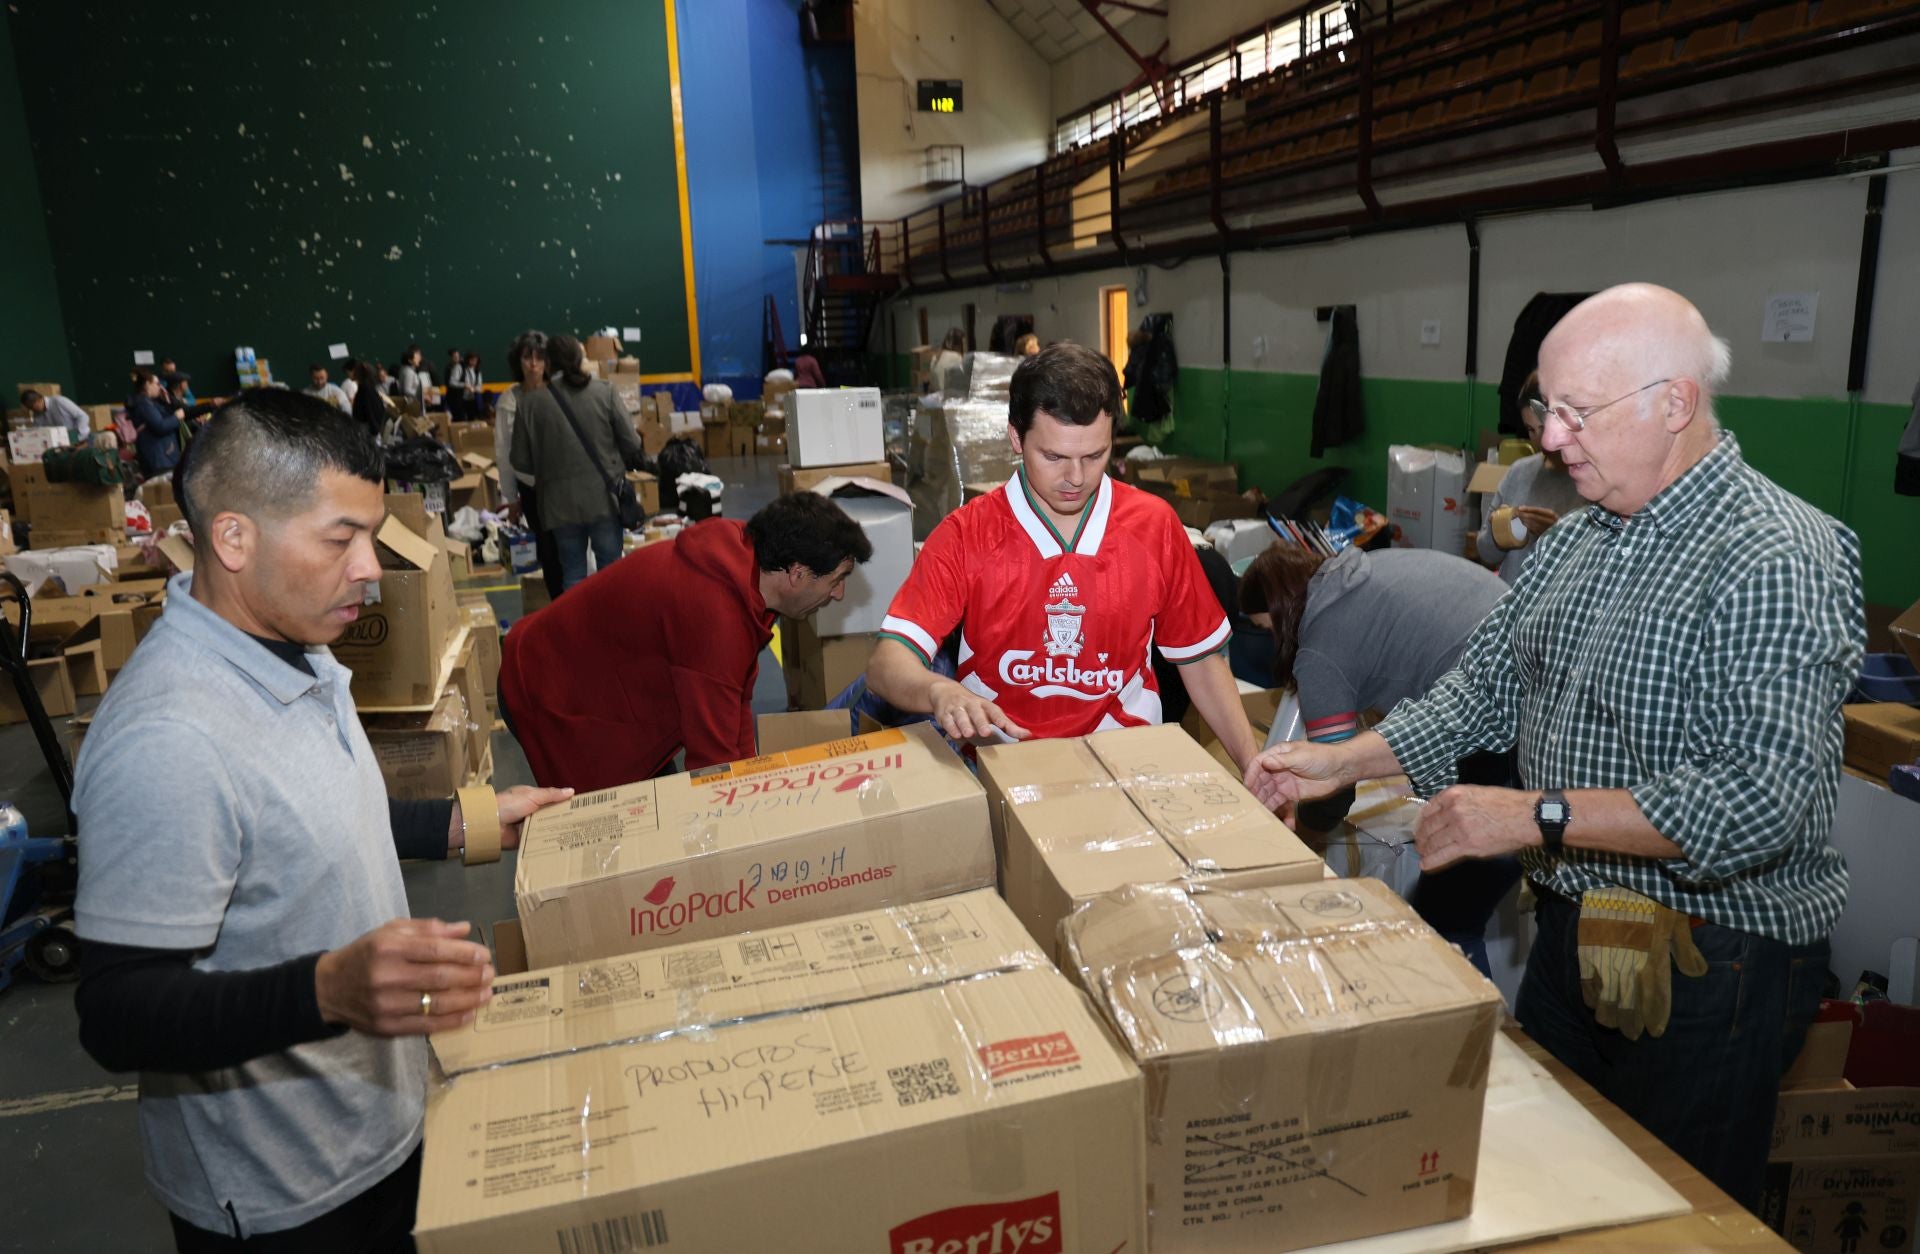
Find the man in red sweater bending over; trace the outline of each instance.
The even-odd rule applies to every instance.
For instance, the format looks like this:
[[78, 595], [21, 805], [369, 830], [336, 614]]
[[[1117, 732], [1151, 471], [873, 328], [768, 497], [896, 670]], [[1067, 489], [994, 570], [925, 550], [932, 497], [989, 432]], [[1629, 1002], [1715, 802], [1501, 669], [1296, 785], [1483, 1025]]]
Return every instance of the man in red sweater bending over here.
[[841, 596], [853, 566], [871, 559], [872, 546], [858, 524], [825, 497], [803, 491], [778, 498], [745, 523], [715, 518], [630, 554], [512, 626], [503, 643], [499, 689], [503, 711], [539, 782], [585, 791], [616, 786], [670, 772], [675, 754], [684, 748], [686, 770], [752, 757], [757, 747], [750, 705], [760, 653], [770, 640], [776, 614], [805, 619]]

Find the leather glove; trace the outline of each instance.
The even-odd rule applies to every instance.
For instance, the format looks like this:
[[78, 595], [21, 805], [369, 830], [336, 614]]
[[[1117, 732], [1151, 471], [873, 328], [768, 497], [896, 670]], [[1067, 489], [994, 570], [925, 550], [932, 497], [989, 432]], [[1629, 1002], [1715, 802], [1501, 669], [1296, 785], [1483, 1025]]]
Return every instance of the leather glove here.
[[1676, 964], [1688, 977], [1704, 975], [1708, 964], [1692, 941], [1690, 919], [1641, 895], [1618, 887], [1584, 892], [1578, 924], [1578, 950], [1583, 996], [1600, 1025], [1617, 1029], [1630, 1040], [1637, 1040], [1644, 1031], [1657, 1038], [1665, 1032], [1672, 1006], [1671, 971]]

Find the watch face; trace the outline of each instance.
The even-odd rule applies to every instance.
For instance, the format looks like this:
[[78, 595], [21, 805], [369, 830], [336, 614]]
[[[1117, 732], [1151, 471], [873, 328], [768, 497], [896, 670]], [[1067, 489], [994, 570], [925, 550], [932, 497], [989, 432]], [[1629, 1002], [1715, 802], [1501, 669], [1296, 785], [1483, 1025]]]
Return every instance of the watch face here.
[[1543, 801], [1539, 808], [1539, 820], [1548, 823], [1564, 823], [1566, 819], [1566, 808], [1564, 803], [1555, 801]]

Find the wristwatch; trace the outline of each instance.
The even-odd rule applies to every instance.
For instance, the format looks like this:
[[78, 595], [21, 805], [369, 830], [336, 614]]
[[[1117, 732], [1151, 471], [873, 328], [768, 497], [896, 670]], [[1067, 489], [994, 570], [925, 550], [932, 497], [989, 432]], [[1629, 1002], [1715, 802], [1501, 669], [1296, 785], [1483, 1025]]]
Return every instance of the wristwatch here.
[[1548, 854], [1557, 854], [1562, 850], [1564, 832], [1571, 818], [1571, 811], [1563, 791], [1556, 789], [1548, 789], [1543, 792], [1534, 809], [1534, 817], [1542, 836], [1543, 847]]

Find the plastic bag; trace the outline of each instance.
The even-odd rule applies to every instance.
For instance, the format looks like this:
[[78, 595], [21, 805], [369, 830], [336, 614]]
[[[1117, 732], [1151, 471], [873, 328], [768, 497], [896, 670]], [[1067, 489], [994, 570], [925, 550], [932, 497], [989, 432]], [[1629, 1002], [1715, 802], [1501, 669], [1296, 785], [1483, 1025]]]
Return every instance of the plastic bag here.
[[431, 437], [409, 437], [392, 444], [386, 451], [386, 476], [392, 480], [415, 483], [450, 483], [461, 475], [462, 469], [449, 449]]

